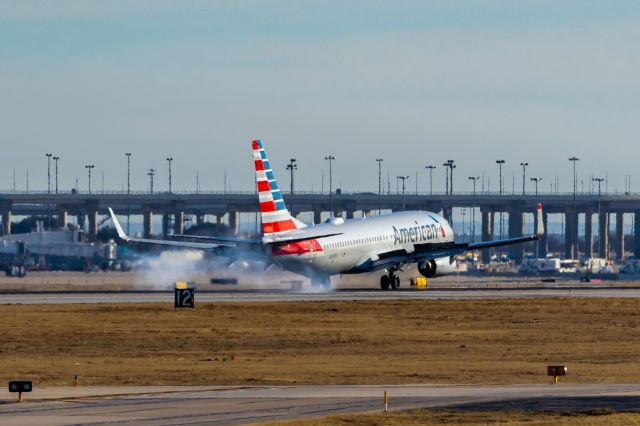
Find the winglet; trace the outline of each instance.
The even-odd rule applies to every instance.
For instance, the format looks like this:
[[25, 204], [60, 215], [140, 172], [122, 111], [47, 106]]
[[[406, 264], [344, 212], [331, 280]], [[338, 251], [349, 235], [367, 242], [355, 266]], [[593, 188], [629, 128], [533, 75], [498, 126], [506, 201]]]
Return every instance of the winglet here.
[[109, 207], [108, 209], [112, 220], [114, 225], [116, 228], [119, 237], [124, 240], [128, 242], [130, 238], [127, 236], [116, 217], [116, 216], [111, 208]]
[[542, 237], [545, 233], [543, 218], [542, 208], [542, 204], [538, 202], [537, 207], [537, 227], [536, 234], [538, 237]]

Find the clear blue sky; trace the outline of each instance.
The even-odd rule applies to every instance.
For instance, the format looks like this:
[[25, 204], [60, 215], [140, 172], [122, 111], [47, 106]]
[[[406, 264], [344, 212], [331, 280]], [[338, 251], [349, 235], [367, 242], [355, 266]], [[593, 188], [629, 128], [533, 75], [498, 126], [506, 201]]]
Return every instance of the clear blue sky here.
[[174, 158], [174, 189], [192, 189], [199, 169], [202, 189], [222, 189], [225, 168], [232, 189], [252, 190], [250, 139], [262, 138], [282, 186], [289, 185], [284, 165], [291, 156], [299, 159], [298, 188], [318, 190], [327, 153], [336, 156], [334, 182], [348, 190], [377, 190], [377, 157], [383, 157], [391, 176], [412, 175], [409, 186], [415, 189], [415, 171], [420, 171], [420, 191], [426, 188], [425, 164], [439, 165], [434, 175], [437, 190], [444, 186], [443, 160], [456, 159], [457, 188], [470, 189], [465, 176], [486, 174], [497, 190], [497, 158], [505, 158], [506, 189], [510, 190], [512, 172], [521, 180], [519, 162], [529, 161], [529, 174], [544, 177], [544, 189], [559, 175], [562, 191], [571, 189], [570, 155], [582, 158], [577, 167], [581, 178], [608, 173], [611, 188], [623, 188], [626, 174], [632, 174], [633, 189], [640, 190], [640, 173], [636, 172], [640, 123], [640, 3], [636, 1], [196, 1], [55, 1], [0, 0], [0, 136], [3, 149], [0, 188], [10, 190], [15, 167], [18, 189], [24, 189], [26, 168], [30, 168], [32, 188], [46, 188], [46, 151], [60, 155], [61, 186], [68, 190], [78, 177], [81, 189], [86, 188], [85, 164], [95, 164], [93, 186], [99, 188], [102, 169], [107, 187], [119, 189], [126, 183], [126, 151], [133, 152], [133, 188], [143, 190], [147, 186], [146, 168], [158, 168], [156, 188], [167, 187], [167, 155]]

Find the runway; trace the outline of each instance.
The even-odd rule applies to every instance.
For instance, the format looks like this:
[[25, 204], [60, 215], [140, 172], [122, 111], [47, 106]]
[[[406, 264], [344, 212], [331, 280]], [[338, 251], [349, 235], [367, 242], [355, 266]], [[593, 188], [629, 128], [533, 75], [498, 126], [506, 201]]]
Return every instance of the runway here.
[[12, 403], [5, 389], [0, 404], [0, 423], [16, 425], [129, 424], [151, 424], [160, 425], [183, 424], [240, 424], [285, 419], [321, 416], [338, 413], [375, 412], [383, 410], [383, 392], [388, 389], [390, 410], [403, 410], [415, 408], [452, 408], [468, 410], [523, 409], [542, 411], [579, 411], [599, 408], [620, 411], [639, 411], [640, 385], [565, 385], [554, 385], [465, 386], [461, 385], [423, 386], [419, 385], [386, 386], [214, 387], [68, 387], [36, 388], [24, 404]]
[[[309, 292], [272, 290], [197, 291], [197, 302], [273, 302], [296, 301], [347, 301], [416, 300], [431, 300], [446, 299], [450, 300], [532, 298], [640, 298], [640, 287], [616, 288], [608, 287], [596, 288], [575, 287], [577, 288], [517, 288], [475, 289], [463, 288], [415, 290], [409, 289], [398, 291], [384, 291], [368, 289], [354, 289], [320, 292]], [[62, 304], [85, 303], [144, 303], [173, 301], [173, 293], [165, 291], [98, 291], [94, 292], [76, 291], [66, 292], [8, 292], [0, 293], [0, 304]]]

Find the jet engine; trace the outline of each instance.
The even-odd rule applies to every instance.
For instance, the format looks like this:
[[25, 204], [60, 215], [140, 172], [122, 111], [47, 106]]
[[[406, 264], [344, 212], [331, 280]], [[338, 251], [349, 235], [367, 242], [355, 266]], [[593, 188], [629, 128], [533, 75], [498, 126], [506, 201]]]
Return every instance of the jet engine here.
[[438, 277], [448, 275], [456, 271], [456, 261], [453, 256], [435, 259], [424, 262], [418, 263], [417, 267], [420, 274], [427, 278]]

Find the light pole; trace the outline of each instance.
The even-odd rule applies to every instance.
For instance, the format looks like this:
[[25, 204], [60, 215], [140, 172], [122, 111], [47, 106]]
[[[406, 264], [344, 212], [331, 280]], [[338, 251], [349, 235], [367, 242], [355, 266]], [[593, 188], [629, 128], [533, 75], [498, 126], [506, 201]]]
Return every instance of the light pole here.
[[60, 159], [60, 157], [58, 156], [54, 156], [53, 159], [55, 163], [55, 194], [58, 194], [58, 162]]
[[169, 179], [169, 193], [172, 193], [172, 164], [173, 158], [171, 157], [167, 157], [166, 159], [168, 163]]
[[50, 161], [53, 155], [50, 153], [46, 153], [47, 161], [47, 170], [48, 186], [47, 193], [50, 194], [51, 192], [51, 180]]
[[502, 166], [505, 162], [505, 160], [496, 160], [496, 162], [499, 166], [499, 195], [502, 195], [503, 193], [502, 173]]
[[154, 188], [154, 177], [156, 172], [155, 169], [152, 168], [148, 170], [147, 174], [150, 178], [150, 193], [153, 194]]
[[577, 183], [576, 166], [576, 162], [580, 160], [580, 159], [574, 156], [568, 159], [568, 160], [572, 162], [573, 164], [573, 199], [575, 205], [576, 199]]
[[448, 160], [442, 165], [447, 168], [446, 173], [446, 194], [449, 195], [453, 193], [453, 169], [457, 167], [454, 164], [454, 160]]
[[523, 169], [522, 186], [522, 195], [525, 195], [525, 187], [526, 171], [526, 167], [530, 164], [527, 162], [521, 162], [520, 165], [521, 165]]
[[449, 164], [450, 163], [446, 162], [441, 165], [444, 167], [445, 167], [446, 178], [446, 182], [445, 193], [447, 196], [449, 193], [449, 168], [448, 170]]
[[[131, 157], [132, 153], [130, 152], [126, 152], [125, 154], [127, 158], [127, 195], [130, 195], [130, 181], [131, 161]], [[127, 232], [129, 235], [130, 229], [130, 205], [128, 202], [127, 211]]]
[[397, 179], [401, 179], [402, 181], [402, 211], [405, 211], [405, 188], [406, 180], [409, 179], [410, 176], [406, 175], [408, 176], [397, 176]]
[[429, 181], [430, 195], [434, 195], [433, 194], [432, 177], [433, 169], [437, 168], [435, 167], [437, 166], [429, 165], [425, 167], [425, 168], [429, 170]]
[[329, 193], [330, 213], [330, 217], [333, 217], [332, 190], [332, 162], [336, 159], [333, 155], [329, 155], [324, 158], [329, 162]]
[[131, 157], [132, 153], [130, 152], [125, 153], [125, 154], [127, 158], [127, 193], [129, 196], [130, 192], [130, 181], [131, 161]]
[[294, 194], [294, 171], [296, 171], [298, 167], [297, 168], [296, 159], [292, 157], [289, 161], [289, 163], [286, 167], [286, 169], [290, 171], [290, 194]]
[[473, 243], [475, 240], [475, 221], [476, 199], [476, 181], [481, 178], [478, 176], [471, 176], [467, 179], [472, 180], [473, 184], [473, 200], [472, 219], [471, 217], [472, 222], [471, 229], [472, 227], [471, 234], [471, 242]]
[[448, 165], [449, 163], [450, 175], [450, 185], [449, 187], [450, 191], [450, 195], [454, 194], [453, 193], [453, 169], [457, 167], [457, 166], [454, 165], [454, 160], [447, 160]]
[[529, 179], [535, 183], [535, 191], [536, 201], [538, 201], [538, 183], [544, 179], [540, 177], [533, 177]]
[[[384, 160], [383, 158], [377, 158], [376, 161], [378, 164], [378, 196], [380, 197], [382, 194], [382, 174], [381, 176], [382, 170], [382, 164]], [[379, 204], [378, 215], [382, 214], [381, 213], [381, 208], [380, 204]], [[380, 203], [381, 200], [379, 198], [379, 203]]]
[[[499, 169], [499, 195], [503, 195], [503, 189], [502, 168], [503, 164], [505, 164], [505, 160], [501, 159], [500, 160], [496, 160], [497, 165], [498, 163]], [[504, 231], [504, 220], [503, 211], [500, 211], [500, 239], [504, 238], [503, 237]]]
[[578, 219], [578, 215], [576, 203], [577, 185], [576, 162], [581, 160], [575, 156], [567, 159], [573, 163], [573, 209], [571, 221], [571, 254], [573, 259], [577, 258], [577, 254]]
[[382, 180], [381, 176], [382, 168], [382, 162], [385, 160], [382, 158], [377, 158], [376, 161], [378, 164], [378, 195], [381, 195], [382, 193]]
[[95, 167], [92, 163], [91, 165], [85, 165], [85, 167], [88, 171], [88, 193], [91, 194], [91, 170]]

